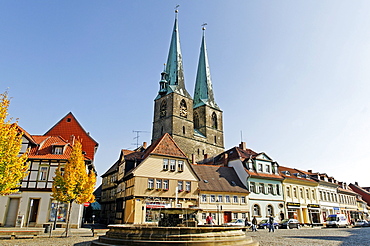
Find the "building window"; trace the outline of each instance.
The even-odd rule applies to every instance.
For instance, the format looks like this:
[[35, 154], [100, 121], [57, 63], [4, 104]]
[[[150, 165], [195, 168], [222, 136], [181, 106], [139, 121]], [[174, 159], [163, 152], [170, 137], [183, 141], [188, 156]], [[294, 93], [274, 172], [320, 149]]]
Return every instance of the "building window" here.
[[182, 128], [184, 136], [186, 134], [186, 130], [184, 125]]
[[225, 201], [226, 203], [230, 203], [230, 196], [228, 195], [225, 196]]
[[258, 166], [258, 171], [261, 171], [262, 173], [263, 169], [263, 165], [259, 163]]
[[215, 145], [217, 142], [217, 138], [218, 137], [214, 136], [214, 141]]
[[272, 184], [269, 184], [268, 187], [268, 194], [273, 194], [273, 188]]
[[201, 196], [202, 202], [206, 203], [207, 201], [207, 195], [203, 194]]
[[217, 116], [215, 112], [213, 112], [212, 117], [212, 128], [217, 129], [218, 129], [218, 127]]
[[168, 161], [170, 160], [166, 159], [163, 159], [163, 170], [168, 170]]
[[181, 172], [183, 171], [184, 161], [179, 160], [178, 163], [178, 171]]
[[299, 197], [297, 195], [297, 190], [294, 186], [293, 190], [293, 194], [294, 198], [295, 198]]
[[194, 115], [194, 128], [197, 129], [200, 127], [199, 122], [199, 116], [197, 112], [195, 112]]
[[156, 182], [156, 189], [162, 189], [162, 180], [161, 179], [157, 179]]
[[260, 216], [260, 209], [259, 205], [255, 204], [253, 207], [253, 215], [256, 216]]
[[291, 187], [286, 187], [287, 196], [290, 197], [291, 197], [290, 188]]
[[216, 196], [214, 195], [210, 195], [210, 202], [214, 203], [216, 200]]
[[250, 182], [249, 188], [250, 186], [250, 192], [255, 192], [253, 193], [257, 192], [255, 190], [255, 183], [254, 182]]
[[68, 205], [67, 203], [62, 203], [55, 200], [52, 200], [51, 203], [51, 207], [49, 217], [49, 222], [54, 222], [54, 221], [56, 218], [58, 222], [65, 222], [66, 220], [67, 211]]
[[278, 185], [276, 185], [276, 191], [277, 195], [280, 195], [280, 186]]
[[187, 192], [190, 192], [191, 190], [191, 182], [190, 181], [186, 181], [186, 187], [185, 188]]
[[223, 196], [222, 195], [218, 195], [218, 201], [219, 203], [223, 203]]
[[178, 190], [179, 192], [183, 191], [183, 181], [178, 181]]
[[238, 213], [233, 213], [233, 219], [238, 219]]
[[246, 197], [245, 196], [241, 196], [240, 200], [241, 198], [241, 203], [244, 204], [246, 203]]
[[259, 188], [258, 192], [260, 193], [264, 193], [264, 184], [260, 183], [262, 184], [259, 184], [258, 188]]
[[166, 116], [167, 110], [167, 104], [165, 100], [163, 101], [162, 102], [160, 106], [160, 118], [162, 118]]
[[207, 214], [206, 213], [202, 213], [202, 220], [205, 220], [207, 218]]
[[233, 203], [238, 203], [238, 196], [233, 196]]
[[169, 188], [169, 180], [163, 180], [163, 188], [164, 190], [168, 190]]
[[266, 173], [270, 173], [270, 165], [266, 165]]
[[273, 216], [273, 214], [274, 214], [272, 205], [268, 205], [267, 208], [266, 212], [268, 213], [265, 215], [269, 216]]
[[306, 199], [309, 199], [309, 191], [310, 190], [306, 189]]
[[176, 165], [176, 160], [170, 160], [170, 171], [175, 171]]
[[41, 168], [40, 166], [39, 175], [39, 180], [42, 181], [46, 181], [47, 179], [47, 177], [48, 167], [46, 167], [42, 166]]
[[148, 189], [154, 189], [154, 179], [148, 179]]
[[63, 147], [61, 146], [55, 146], [54, 149], [54, 154], [59, 155], [63, 154]]
[[304, 193], [302, 188], [301, 187], [300, 192], [301, 199], [304, 199]]
[[246, 219], [246, 213], [241, 213], [241, 217], [242, 219]]

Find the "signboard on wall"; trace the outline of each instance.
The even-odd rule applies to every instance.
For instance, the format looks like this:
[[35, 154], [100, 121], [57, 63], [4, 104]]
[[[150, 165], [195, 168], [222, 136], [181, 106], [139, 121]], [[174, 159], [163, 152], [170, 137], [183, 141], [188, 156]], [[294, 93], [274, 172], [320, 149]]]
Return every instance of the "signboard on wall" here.
[[24, 220], [24, 215], [18, 215], [16, 219], [16, 225], [14, 226], [22, 228]]

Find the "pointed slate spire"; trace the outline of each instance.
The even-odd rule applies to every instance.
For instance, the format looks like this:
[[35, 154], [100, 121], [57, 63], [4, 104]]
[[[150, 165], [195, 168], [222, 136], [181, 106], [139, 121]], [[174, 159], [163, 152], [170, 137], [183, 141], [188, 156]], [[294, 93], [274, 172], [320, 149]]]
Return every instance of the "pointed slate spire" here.
[[185, 87], [183, 67], [182, 60], [182, 56], [180, 44], [180, 39], [178, 25], [178, 11], [176, 8], [176, 15], [172, 35], [166, 66], [165, 71], [165, 79], [167, 82], [167, 94], [174, 92], [180, 94], [189, 98], [191, 98]]
[[207, 105], [214, 108], [219, 109], [219, 108], [215, 101], [214, 97], [210, 71], [207, 52], [206, 47], [205, 34], [205, 30], [204, 23], [203, 28], [203, 33], [201, 45], [200, 52], [198, 67], [195, 87], [194, 96], [194, 108], [196, 108], [203, 105]]

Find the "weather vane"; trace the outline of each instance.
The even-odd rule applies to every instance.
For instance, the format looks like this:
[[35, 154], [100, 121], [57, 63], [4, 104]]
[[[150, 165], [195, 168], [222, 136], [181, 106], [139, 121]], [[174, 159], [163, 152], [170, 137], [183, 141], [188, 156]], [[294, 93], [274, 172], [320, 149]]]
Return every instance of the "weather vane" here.
[[178, 13], [178, 9], [180, 5], [176, 5], [175, 9], [175, 13]]
[[204, 27], [208, 24], [206, 23], [204, 23], [200, 26], [202, 26], [202, 30], [203, 30], [207, 29]]

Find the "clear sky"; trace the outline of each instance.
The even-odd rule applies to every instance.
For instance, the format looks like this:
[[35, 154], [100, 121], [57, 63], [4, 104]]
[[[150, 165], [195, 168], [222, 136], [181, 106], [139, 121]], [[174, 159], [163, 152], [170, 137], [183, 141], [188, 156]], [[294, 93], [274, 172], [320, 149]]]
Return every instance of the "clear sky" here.
[[248, 147], [258, 152], [264, 152], [283, 166], [322, 172], [347, 183], [358, 181], [361, 186], [369, 186], [370, 120], [370, 1], [313, 0], [309, 1], [244, 1], [191, 0], [93, 1], [47, 1], [9, 0], [0, 2], [0, 93], [8, 89], [12, 100], [9, 113], [15, 118], [19, 118], [20, 125], [31, 134], [43, 134], [69, 112], [73, 113], [81, 124], [99, 144], [95, 162], [99, 175], [103, 174], [117, 159], [122, 148], [133, 149], [136, 143], [134, 130], [141, 130], [139, 142], [151, 140], [154, 100], [159, 89], [160, 74], [167, 57], [174, 17], [174, 7], [179, 4], [179, 27], [187, 91], [193, 93], [202, 32], [200, 24], [208, 23], [206, 33], [207, 47], [216, 102], [224, 112], [225, 149], [238, 145], [242, 139]]

